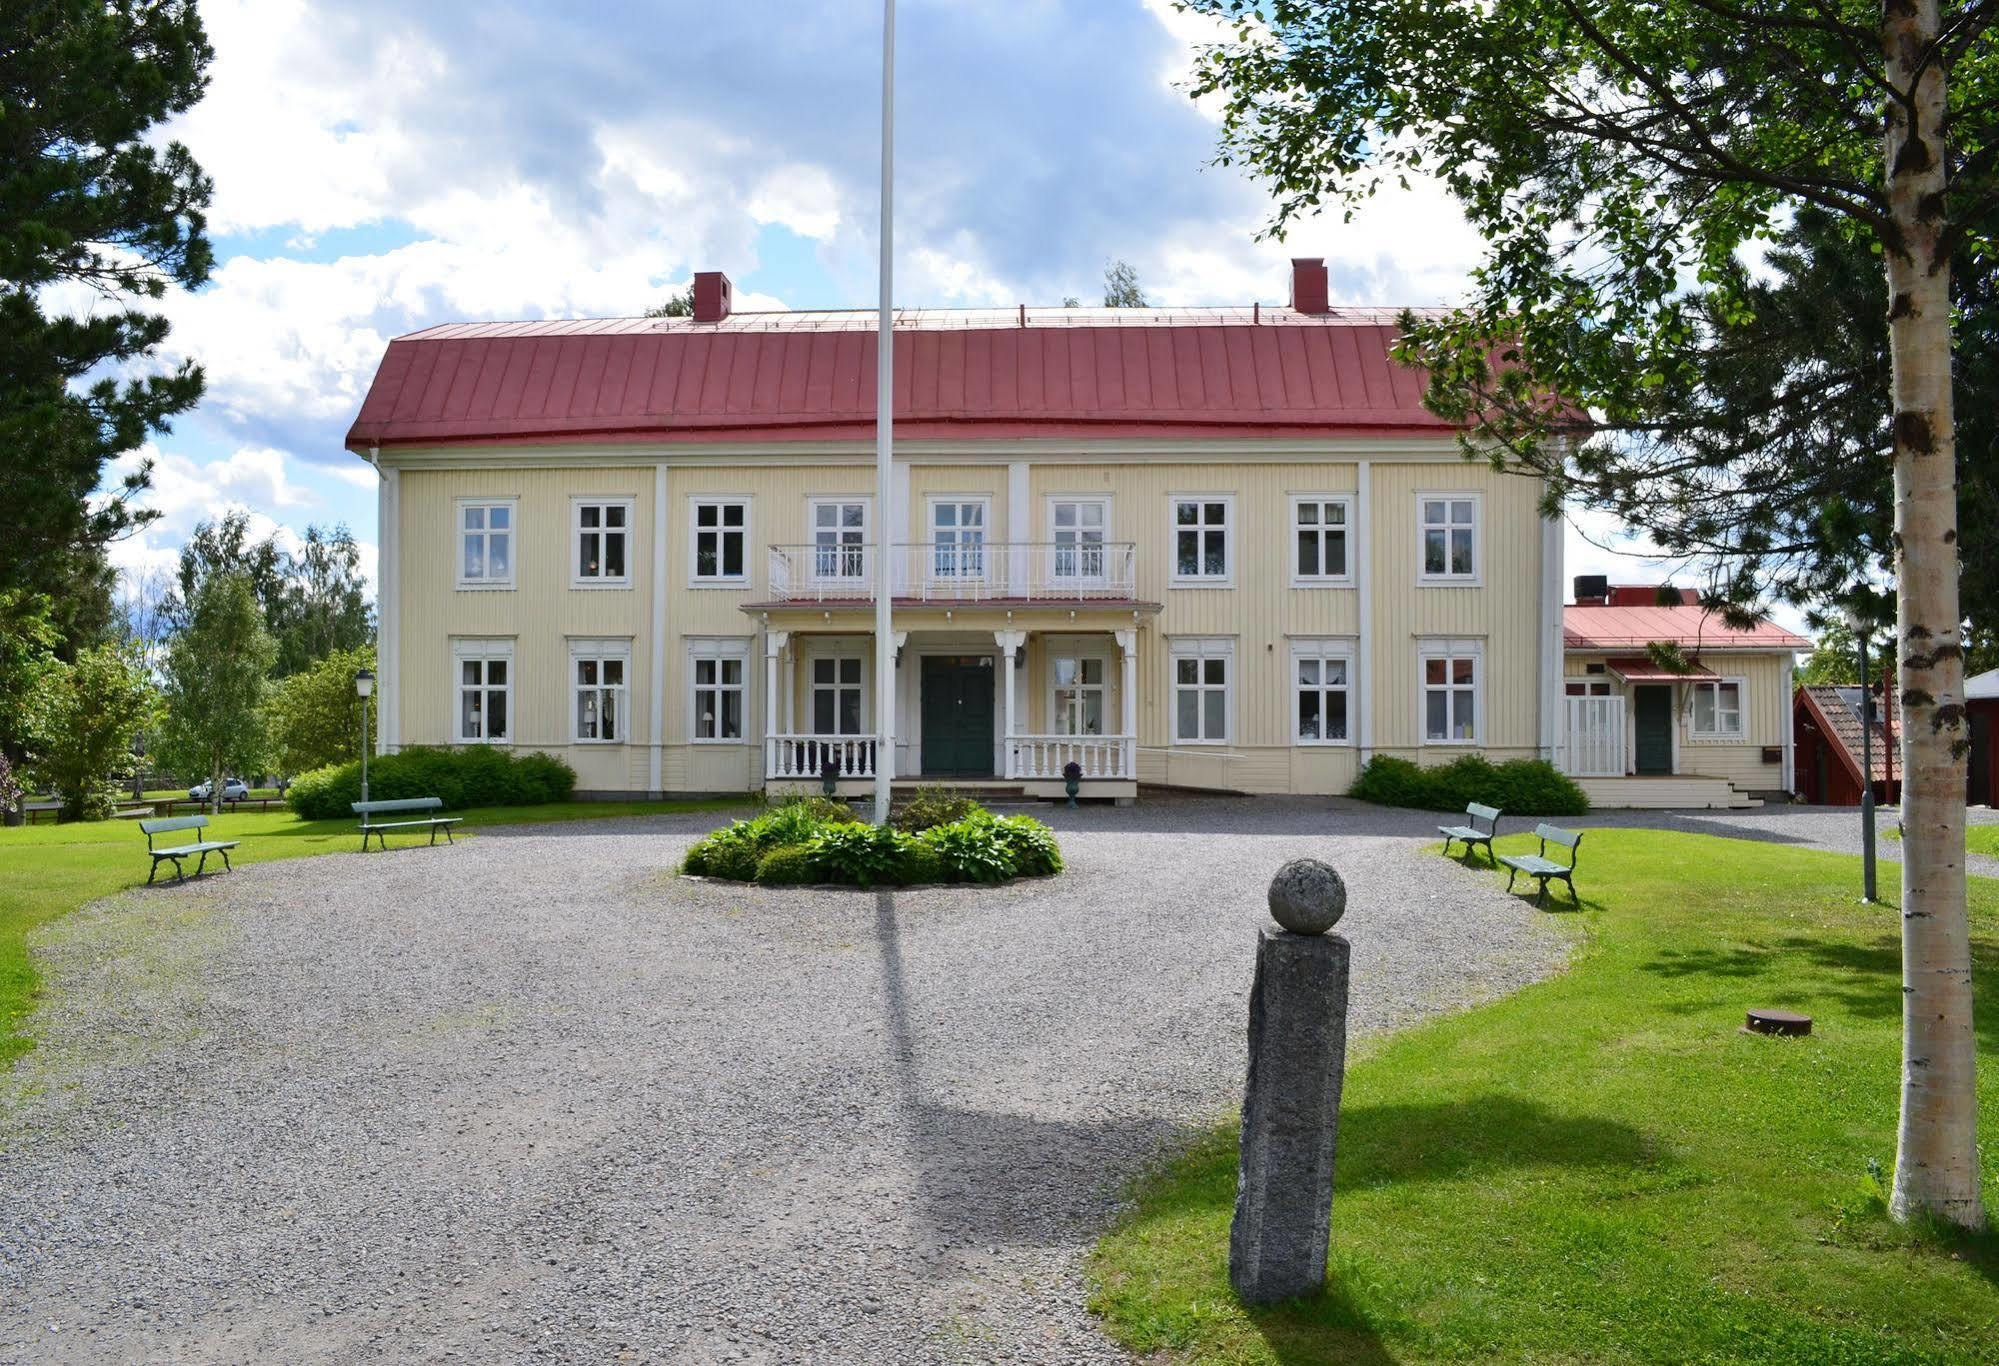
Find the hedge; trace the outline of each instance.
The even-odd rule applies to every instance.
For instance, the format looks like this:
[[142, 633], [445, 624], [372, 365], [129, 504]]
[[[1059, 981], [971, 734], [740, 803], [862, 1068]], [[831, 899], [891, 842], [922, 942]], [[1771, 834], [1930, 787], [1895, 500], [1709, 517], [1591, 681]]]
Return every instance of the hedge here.
[[767, 885], [791, 885], [820, 882], [868, 886], [967, 881], [989, 883], [1056, 873], [1063, 867], [1061, 852], [1049, 827], [1026, 816], [997, 817], [969, 802], [960, 818], [916, 832], [866, 825], [845, 806], [815, 798], [786, 804], [756, 818], [736, 822], [696, 842], [682, 861], [683, 873]]
[[[436, 796], [446, 808], [533, 805], [567, 800], [573, 792], [577, 775], [568, 764], [542, 752], [515, 755], [494, 747], [478, 746], [461, 749], [411, 748], [369, 760], [369, 795], [374, 801]], [[358, 760], [313, 770], [295, 778], [286, 793], [287, 804], [304, 819], [332, 819], [351, 815], [351, 804], [360, 800], [361, 767]]]
[[1348, 795], [1380, 805], [1462, 813], [1471, 801], [1495, 807], [1513, 816], [1575, 816], [1590, 809], [1586, 795], [1576, 783], [1545, 760], [1518, 759], [1495, 765], [1480, 755], [1465, 755], [1444, 766], [1428, 767], [1403, 759], [1378, 754], [1365, 765]]

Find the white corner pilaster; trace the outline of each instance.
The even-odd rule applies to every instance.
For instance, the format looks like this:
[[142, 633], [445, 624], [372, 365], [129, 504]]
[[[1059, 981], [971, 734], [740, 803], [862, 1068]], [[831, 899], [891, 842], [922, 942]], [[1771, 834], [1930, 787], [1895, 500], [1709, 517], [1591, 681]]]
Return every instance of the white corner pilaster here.
[[1365, 764], [1371, 756], [1375, 742], [1373, 693], [1376, 685], [1373, 663], [1373, 609], [1371, 464], [1366, 460], [1359, 460], [1356, 467], [1354, 574], [1357, 607], [1356, 670], [1358, 685], [1356, 737], [1358, 742], [1357, 762]]
[[651, 678], [648, 772], [648, 791], [663, 795], [663, 760], [666, 670], [668, 532], [668, 465], [662, 460], [654, 466], [652, 521], [650, 674]]
[[381, 677], [377, 715], [376, 747], [378, 754], [395, 753], [401, 745], [400, 711], [401, 675], [400, 605], [401, 561], [399, 469], [381, 467], [376, 451], [378, 482], [378, 582], [377, 586], [378, 652], [377, 671]]
[[1565, 521], [1559, 514], [1541, 519], [1540, 641], [1539, 680], [1539, 749], [1541, 757], [1560, 766], [1564, 761], [1565, 738], [1562, 734], [1563, 618], [1564, 604], [1563, 582], [1565, 543]]

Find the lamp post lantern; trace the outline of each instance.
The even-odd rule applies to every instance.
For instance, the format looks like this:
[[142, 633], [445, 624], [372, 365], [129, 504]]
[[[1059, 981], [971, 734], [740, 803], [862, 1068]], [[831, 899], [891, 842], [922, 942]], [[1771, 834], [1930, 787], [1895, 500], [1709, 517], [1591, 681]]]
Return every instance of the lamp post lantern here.
[[369, 799], [368, 761], [369, 749], [368, 709], [375, 679], [373, 671], [365, 667], [356, 671], [354, 681], [356, 693], [361, 701], [361, 775], [360, 800], [365, 804]]
[[1869, 904], [1877, 901], [1875, 802], [1872, 763], [1871, 691], [1867, 651], [1867, 641], [1870, 622], [1857, 606], [1850, 606], [1846, 613], [1847, 622], [1856, 639], [1861, 688], [1860, 713], [1863, 741], [1861, 810], [1863, 853], [1863, 900]]

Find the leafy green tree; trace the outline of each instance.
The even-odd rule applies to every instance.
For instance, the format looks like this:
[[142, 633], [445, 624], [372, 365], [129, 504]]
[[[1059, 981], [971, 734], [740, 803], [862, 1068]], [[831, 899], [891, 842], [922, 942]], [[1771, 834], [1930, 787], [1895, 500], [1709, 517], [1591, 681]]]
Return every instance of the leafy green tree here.
[[[1745, 249], [1809, 207], [1879, 257], [1892, 475], [1906, 839], [1902, 869], [1905, 1041], [1901, 1121], [1891, 1209], [1981, 1227], [1969, 938], [1962, 853], [1968, 724], [1963, 705], [1952, 353], [1952, 261], [1993, 252], [1999, 199], [1999, 46], [1991, 32], [1996, 0], [1830, 0], [1810, 7], [1764, 0], [1665, 0], [1645, 6], [1566, 0], [1186, 0], [1189, 8], [1226, 21], [1230, 35], [1200, 57], [1192, 94], [1221, 98], [1223, 161], [1244, 164], [1272, 184], [1283, 220], [1357, 202], [1412, 173], [1437, 177], [1487, 244], [1465, 305], [1427, 318], [1408, 318], [1405, 354], [1430, 368], [1429, 406], [1468, 426], [1467, 454], [1546, 477], [1552, 506], [1571, 490], [1586, 494], [1630, 448], [1614, 435], [1644, 422], [1654, 390], [1693, 389], [1711, 319], [1732, 325], [1754, 314]], [[1693, 465], [1684, 496], [1696, 501], [1714, 485]]]
[[1827, 625], [1819, 636], [1814, 650], [1797, 672], [1796, 682], [1808, 686], [1847, 685], [1857, 683], [1859, 677], [1856, 639], [1850, 628], [1843, 623]]
[[374, 621], [361, 574], [359, 546], [344, 523], [328, 529], [308, 525], [300, 551], [288, 553], [274, 536], [257, 540], [244, 513], [228, 512], [218, 521], [200, 523], [182, 548], [172, 588], [157, 609], [168, 629], [183, 629], [200, 586], [217, 573], [247, 574], [278, 651], [275, 673], [284, 678], [334, 651], [355, 649], [373, 639]]
[[264, 707], [277, 647], [266, 629], [249, 574], [225, 570], [207, 577], [194, 592], [186, 623], [168, 645], [164, 665], [163, 712], [156, 751], [169, 768], [206, 775], [212, 784], [210, 798], [219, 811], [225, 776], [254, 774], [266, 761], [268, 751]]
[[1135, 268], [1121, 259], [1111, 263], [1105, 268], [1103, 306], [1109, 308], [1141, 308], [1147, 306], [1147, 299], [1139, 283]]
[[[37, 591], [59, 599], [69, 588], [76, 559], [151, 519], [132, 502], [150, 483], [145, 467], [105, 482], [110, 465], [195, 405], [202, 392], [202, 372], [190, 362], [168, 370], [148, 368], [170, 330], [163, 316], [134, 305], [207, 280], [213, 259], [204, 224], [212, 185], [180, 142], [160, 138], [157, 128], [201, 98], [212, 53], [191, 0], [23, 0], [0, 7], [0, 452], [0, 587]], [[52, 289], [84, 285], [95, 295], [95, 307], [73, 313], [48, 311]]]
[[646, 310], [644, 316], [649, 317], [692, 317], [694, 310], [694, 290], [691, 280], [684, 289], [670, 296], [660, 304]]
[[[53, 620], [51, 604], [47, 597], [18, 589], [0, 588], [0, 758], [6, 758], [12, 770], [23, 771], [30, 738], [30, 703], [42, 687], [47, 674], [57, 665], [56, 649], [61, 635]], [[0, 813], [11, 819], [19, 815], [12, 802], [0, 802]]]
[[278, 773], [286, 777], [357, 758], [361, 741], [361, 701], [356, 695], [354, 676], [359, 669], [375, 667], [375, 654], [371, 645], [356, 649], [337, 651], [300, 672], [283, 679], [274, 686], [266, 709], [272, 759]]
[[118, 646], [102, 645], [83, 650], [73, 662], [59, 662], [46, 673], [29, 707], [29, 769], [39, 781], [51, 787], [61, 801], [62, 815], [69, 819], [93, 819], [108, 814], [117, 788], [112, 780], [128, 772], [133, 762], [132, 739], [150, 718], [157, 701], [152, 682], [138, 662]]

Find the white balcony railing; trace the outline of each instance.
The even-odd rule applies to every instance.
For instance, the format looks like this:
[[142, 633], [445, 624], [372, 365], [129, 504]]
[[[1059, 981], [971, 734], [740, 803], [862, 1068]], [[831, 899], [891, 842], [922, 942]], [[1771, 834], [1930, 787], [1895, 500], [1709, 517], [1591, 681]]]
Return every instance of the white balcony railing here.
[[1078, 763], [1083, 780], [1131, 780], [1135, 778], [1135, 737], [1126, 736], [1022, 735], [1008, 737], [1009, 779], [1028, 780], [1062, 779], [1067, 763]]
[[1564, 697], [1564, 735], [1563, 770], [1573, 776], [1617, 777], [1625, 775], [1626, 699], [1620, 695]]
[[874, 735], [845, 735], [773, 734], [766, 739], [766, 780], [801, 780], [820, 781], [829, 762], [836, 766], [838, 776], [845, 779], [872, 779], [875, 774], [877, 746]]
[[[900, 600], [945, 602], [994, 600], [1051, 601], [1129, 600], [1135, 592], [1135, 543], [1125, 542], [997, 542], [971, 540], [892, 544], [887, 549], [886, 568], [891, 594]], [[872, 601], [883, 566], [881, 548], [873, 544], [776, 545], [769, 548], [769, 597], [776, 602]]]

